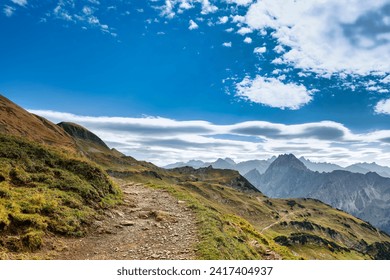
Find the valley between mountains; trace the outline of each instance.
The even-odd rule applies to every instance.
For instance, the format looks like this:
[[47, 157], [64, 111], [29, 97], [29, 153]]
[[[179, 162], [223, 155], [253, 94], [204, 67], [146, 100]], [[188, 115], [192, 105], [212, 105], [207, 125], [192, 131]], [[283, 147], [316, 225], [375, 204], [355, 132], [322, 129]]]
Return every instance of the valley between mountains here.
[[[291, 155], [284, 155], [270, 161], [258, 178], [245, 175], [252, 170], [247, 164], [244, 176], [232, 168], [222, 169], [211, 166], [173, 166], [161, 168], [147, 162], [142, 162], [108, 147], [100, 138], [80, 125], [72, 123], [55, 124], [41, 117], [32, 114], [0, 95], [0, 259], [363, 259], [390, 259], [390, 236], [386, 233], [388, 221], [381, 211], [389, 208], [388, 197], [390, 186], [385, 178], [375, 174], [360, 174], [355, 184], [340, 197], [351, 194], [362, 197], [367, 194], [368, 200], [347, 200], [350, 208], [339, 205], [331, 199], [323, 202], [317, 199], [328, 199], [340, 187], [333, 182], [340, 182], [337, 171], [332, 176], [310, 170], [300, 161]], [[364, 210], [368, 208], [379, 219], [369, 222]], [[346, 173], [349, 181], [355, 173]], [[371, 193], [363, 183], [370, 184]]]

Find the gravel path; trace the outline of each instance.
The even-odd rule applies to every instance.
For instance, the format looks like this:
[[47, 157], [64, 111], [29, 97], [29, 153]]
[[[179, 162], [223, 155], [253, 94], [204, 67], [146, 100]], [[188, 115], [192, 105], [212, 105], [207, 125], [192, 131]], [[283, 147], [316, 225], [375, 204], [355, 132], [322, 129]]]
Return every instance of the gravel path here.
[[59, 259], [70, 259], [81, 260], [94, 259], [103, 260], [136, 259], [144, 260], [151, 259], [196, 259], [196, 251], [195, 246], [198, 241], [196, 228], [195, 217], [191, 210], [187, 208], [186, 202], [177, 200], [164, 190], [154, 190], [141, 184], [129, 183], [122, 186], [124, 194], [124, 204], [113, 210], [108, 211], [102, 220], [94, 222], [88, 235], [80, 239], [67, 239], [63, 241], [63, 250], [54, 258]]

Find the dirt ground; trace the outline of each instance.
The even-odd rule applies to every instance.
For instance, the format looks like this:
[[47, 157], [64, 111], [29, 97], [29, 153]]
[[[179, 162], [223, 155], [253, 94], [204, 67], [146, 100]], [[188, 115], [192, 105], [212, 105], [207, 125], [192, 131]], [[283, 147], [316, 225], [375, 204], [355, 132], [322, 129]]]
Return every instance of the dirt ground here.
[[195, 244], [198, 243], [195, 217], [191, 210], [187, 208], [185, 201], [179, 201], [163, 190], [156, 190], [146, 187], [141, 184], [128, 183], [121, 186], [124, 193], [124, 204], [107, 212], [102, 219], [94, 222], [85, 238], [74, 239], [64, 238], [57, 241], [55, 247], [56, 254], [52, 254], [51, 259], [74, 260], [110, 260], [133, 259], [145, 260], [152, 259], [171, 259], [183, 260], [196, 258]]

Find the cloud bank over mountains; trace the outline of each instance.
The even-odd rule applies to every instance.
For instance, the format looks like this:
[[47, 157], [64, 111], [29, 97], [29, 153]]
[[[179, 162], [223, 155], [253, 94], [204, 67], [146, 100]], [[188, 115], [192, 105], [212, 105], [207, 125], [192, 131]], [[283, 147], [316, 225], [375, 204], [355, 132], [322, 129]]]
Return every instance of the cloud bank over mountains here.
[[221, 125], [199, 120], [181, 121], [159, 117], [128, 118], [120, 117], [101, 117], [81, 116], [60, 112], [37, 110], [29, 110], [30, 112], [44, 117], [56, 123], [66, 121], [79, 123], [94, 132], [111, 146], [129, 155], [161, 165], [165, 165], [172, 162], [198, 159], [209, 161], [222, 156], [227, 156], [239, 161], [254, 159], [264, 159], [274, 155], [285, 153], [293, 153], [298, 156], [303, 156], [314, 161], [325, 161], [345, 165], [359, 162], [375, 160], [378, 164], [390, 165], [390, 130], [379, 130], [367, 133], [355, 133], [340, 123], [328, 121], [290, 125], [259, 121], [251, 121], [225, 125]]

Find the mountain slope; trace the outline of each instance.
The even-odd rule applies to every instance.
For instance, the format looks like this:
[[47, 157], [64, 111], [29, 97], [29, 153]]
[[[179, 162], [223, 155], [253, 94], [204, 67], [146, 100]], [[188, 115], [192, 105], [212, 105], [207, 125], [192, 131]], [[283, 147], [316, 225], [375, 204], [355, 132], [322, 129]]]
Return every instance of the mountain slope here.
[[375, 172], [381, 176], [384, 177], [390, 177], [390, 168], [388, 167], [379, 165], [373, 162], [374, 163], [357, 163], [349, 166], [344, 169], [345, 170], [352, 172], [365, 174], [369, 172]]
[[244, 175], [250, 171], [254, 169], [256, 169], [260, 174], [264, 173], [269, 166], [272, 162], [273, 160], [271, 159], [267, 159], [269, 160], [254, 160], [244, 161], [236, 164], [235, 169], [236, 170], [240, 172], [240, 174]]
[[95, 146], [103, 150], [109, 150], [108, 146], [96, 135], [90, 131], [83, 127], [77, 124], [68, 122], [62, 122], [58, 124], [57, 125], [65, 130], [70, 136], [79, 141], [83, 141], [87, 143], [90, 147]]
[[114, 149], [110, 149], [98, 136], [80, 125], [68, 122], [62, 122], [57, 125], [72, 137], [76, 144], [78, 152], [87, 158], [103, 167], [108, 173], [119, 175], [120, 172], [130, 170], [136, 170], [139, 172], [147, 172], [153, 170], [160, 169], [151, 163], [139, 161], [130, 156], [127, 156]]
[[305, 157], [300, 157], [299, 160], [309, 169], [313, 171], [324, 172], [331, 172], [335, 170], [343, 170], [344, 168], [336, 164], [329, 163], [325, 162], [313, 162], [309, 160], [304, 158]]
[[22, 137], [36, 142], [67, 149], [75, 152], [77, 149], [75, 141], [62, 129], [44, 118], [37, 116], [28, 112], [1, 95], [0, 96], [0, 133], [3, 134]]
[[288, 198], [309, 197], [318, 199], [335, 207], [346, 211], [369, 222], [385, 231], [390, 232], [390, 178], [384, 178], [375, 173], [360, 174], [337, 170], [330, 173], [322, 173], [314, 172], [308, 169], [293, 155], [281, 155], [274, 161], [263, 175], [249, 178], [262, 192], [271, 197]]

